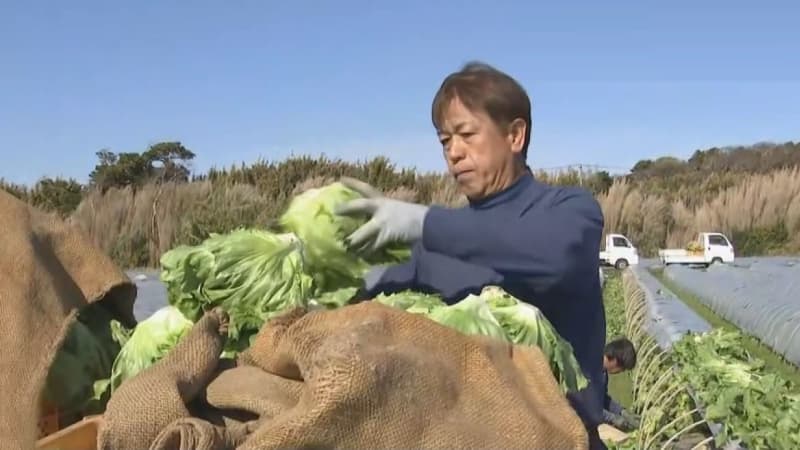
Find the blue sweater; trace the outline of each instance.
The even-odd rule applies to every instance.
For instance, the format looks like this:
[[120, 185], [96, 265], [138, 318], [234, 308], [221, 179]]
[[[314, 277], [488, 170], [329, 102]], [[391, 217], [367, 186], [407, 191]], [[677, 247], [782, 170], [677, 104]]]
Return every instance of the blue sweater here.
[[448, 303], [454, 303], [469, 294], [477, 294], [486, 285], [499, 285], [514, 296], [539, 308], [564, 338], [573, 346], [576, 357], [590, 381], [590, 387], [569, 397], [572, 404], [587, 425], [596, 425], [602, 422], [604, 391], [602, 358], [605, 340], [605, 317], [598, 275], [599, 255], [604, 219], [598, 203], [589, 192], [578, 188], [554, 187], [539, 182], [530, 174], [526, 174], [507, 190], [459, 209], [431, 207], [425, 219], [422, 240], [415, 245], [410, 262], [390, 267], [367, 295], [371, 296], [408, 289], [440, 294]]

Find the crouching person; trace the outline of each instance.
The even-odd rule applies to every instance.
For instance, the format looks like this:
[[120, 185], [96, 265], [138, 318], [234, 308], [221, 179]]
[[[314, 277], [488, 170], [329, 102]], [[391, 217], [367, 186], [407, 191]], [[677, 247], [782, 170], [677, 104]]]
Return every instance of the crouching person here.
[[603, 361], [604, 369], [604, 391], [605, 389], [603, 418], [603, 422], [623, 431], [630, 431], [639, 427], [639, 417], [627, 411], [608, 394], [608, 374], [617, 374], [631, 370], [635, 367], [637, 359], [636, 351], [632, 342], [626, 338], [618, 338], [606, 344]]

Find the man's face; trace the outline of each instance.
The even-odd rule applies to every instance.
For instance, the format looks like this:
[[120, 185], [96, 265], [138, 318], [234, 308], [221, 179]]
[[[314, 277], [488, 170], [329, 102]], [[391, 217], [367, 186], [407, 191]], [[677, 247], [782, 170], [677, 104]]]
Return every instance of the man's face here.
[[521, 151], [524, 140], [525, 124], [516, 123], [507, 130], [501, 130], [483, 111], [471, 111], [456, 97], [450, 104], [445, 114], [441, 129], [437, 130], [449, 171], [455, 178], [461, 192], [472, 200], [478, 200], [508, 187], [516, 178], [519, 164], [517, 158]]

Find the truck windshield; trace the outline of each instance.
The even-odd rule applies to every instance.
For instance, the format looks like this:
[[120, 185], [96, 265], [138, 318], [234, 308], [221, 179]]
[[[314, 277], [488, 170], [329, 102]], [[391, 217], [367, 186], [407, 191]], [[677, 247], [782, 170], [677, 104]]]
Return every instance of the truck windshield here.
[[630, 247], [629, 243], [628, 242], [625, 238], [619, 237], [613, 237], [613, 245], [616, 247]]
[[709, 235], [708, 240], [709, 240], [709, 244], [715, 246], [728, 246], [728, 242], [727, 241], [723, 236], [719, 235]]

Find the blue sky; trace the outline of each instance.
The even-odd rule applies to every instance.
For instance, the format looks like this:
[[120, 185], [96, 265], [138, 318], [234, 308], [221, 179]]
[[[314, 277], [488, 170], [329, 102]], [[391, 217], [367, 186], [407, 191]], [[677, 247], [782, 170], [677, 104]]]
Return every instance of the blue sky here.
[[510, 73], [524, 84], [532, 98], [534, 119], [531, 164], [543, 168], [583, 162], [627, 169], [639, 159], [664, 155], [687, 157], [697, 148], [769, 141], [800, 140], [800, 7], [797, 2], [645, 1], [587, 2], [410, 0], [404, 2], [354, 1], [165, 1], [109, 2], [105, 1], [31, 2], [0, 0], [0, 178], [30, 184], [42, 176], [68, 176], [84, 181], [94, 165], [96, 150], [139, 151], [160, 140], [179, 140], [198, 154], [195, 170], [259, 159], [281, 159], [294, 152], [358, 159], [384, 154], [401, 165], [440, 171], [444, 166], [429, 116], [430, 100], [443, 77], [470, 59], [481, 59]]

